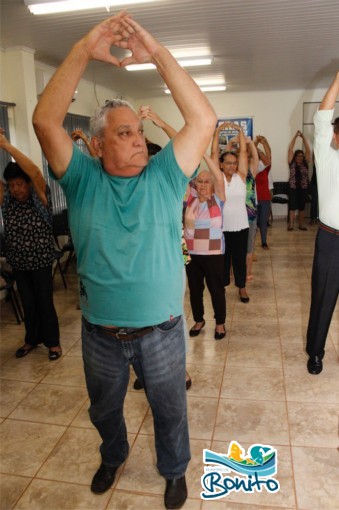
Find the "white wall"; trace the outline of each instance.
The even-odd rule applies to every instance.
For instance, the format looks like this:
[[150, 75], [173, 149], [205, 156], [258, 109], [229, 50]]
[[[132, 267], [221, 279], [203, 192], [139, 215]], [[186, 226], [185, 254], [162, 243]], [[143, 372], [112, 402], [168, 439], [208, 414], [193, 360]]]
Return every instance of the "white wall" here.
[[[69, 108], [69, 113], [77, 114], [87, 116], [91, 116], [97, 106], [104, 104], [107, 99], [117, 98], [118, 94], [115, 90], [106, 88], [99, 86], [92, 82], [82, 79], [77, 88], [76, 100], [72, 102]], [[55, 71], [55, 68], [46, 65], [40, 62], [35, 62], [35, 71], [37, 79], [37, 95], [40, 95]], [[133, 104], [133, 98], [125, 98]]]
[[[240, 93], [234, 93], [230, 92], [207, 94], [208, 98], [215, 110], [218, 117], [230, 117], [253, 116], [254, 128], [254, 135], [263, 135], [267, 137], [272, 149], [272, 175], [274, 181], [287, 181], [289, 172], [287, 162], [287, 151], [291, 138], [298, 129], [302, 129], [303, 115], [303, 101], [321, 101], [325, 92], [324, 88], [312, 91], [294, 90], [287, 91]], [[179, 130], [182, 125], [182, 116], [170, 96], [160, 98], [148, 99], [137, 101], [138, 106], [148, 104], [162, 117], [175, 128]], [[145, 126], [146, 135], [153, 141], [165, 146], [168, 138], [150, 122], [146, 121]]]

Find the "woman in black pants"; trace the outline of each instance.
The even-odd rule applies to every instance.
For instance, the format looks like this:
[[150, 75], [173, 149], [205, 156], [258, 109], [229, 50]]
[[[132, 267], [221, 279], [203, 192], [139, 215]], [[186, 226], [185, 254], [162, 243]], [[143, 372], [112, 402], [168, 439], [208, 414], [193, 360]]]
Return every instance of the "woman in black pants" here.
[[[308, 230], [304, 225], [304, 213], [309, 183], [308, 175], [309, 171], [308, 167], [311, 160], [311, 153], [309, 145], [303, 134], [299, 131], [296, 132], [290, 143], [288, 151], [288, 161], [290, 170], [289, 185], [289, 221], [288, 230], [290, 231], [294, 229], [295, 211], [299, 210], [299, 230]], [[298, 136], [302, 139], [305, 150], [293, 150]]]
[[192, 185], [188, 196], [184, 216], [184, 234], [186, 243], [191, 259], [190, 263], [186, 267], [190, 296], [190, 300], [195, 324], [191, 329], [189, 333], [192, 338], [198, 336], [205, 323], [204, 316], [203, 295], [205, 280], [211, 296], [216, 324], [214, 338], [220, 340], [225, 337], [226, 302], [223, 281], [223, 266], [224, 242], [222, 230], [222, 210], [225, 199], [223, 177], [218, 168], [209, 157], [204, 156], [211, 172], [204, 170], [200, 172]]
[[230, 271], [232, 265], [235, 284], [238, 288], [240, 301], [244, 303], [248, 303], [250, 299], [247, 294], [246, 287], [246, 263], [249, 225], [246, 207], [246, 180], [248, 169], [248, 159], [246, 141], [244, 134], [239, 125], [227, 122], [218, 127], [215, 132], [212, 143], [211, 155], [214, 162], [218, 162], [219, 142], [219, 134], [220, 130], [226, 130], [230, 128], [239, 132], [239, 156], [234, 152], [226, 152], [221, 155], [219, 159], [219, 164], [224, 176], [224, 181], [226, 200], [225, 206], [223, 212], [223, 228], [225, 240], [225, 262], [224, 285], [227, 286], [230, 284]]
[[51, 361], [58, 359], [62, 353], [59, 341], [59, 324], [53, 301], [52, 274], [52, 265], [54, 258], [54, 244], [52, 230], [52, 212], [50, 192], [38, 167], [28, 158], [8, 142], [1, 130], [0, 132], [0, 147], [6, 151], [15, 159], [16, 163], [11, 162], [5, 167], [4, 176], [7, 186], [1, 181], [0, 190], [0, 200], [3, 210], [4, 229], [6, 248], [6, 259], [12, 268], [24, 310], [24, 318], [26, 332], [24, 345], [16, 351], [16, 357], [20, 358], [25, 356], [41, 343], [47, 347], [49, 352], [48, 356]]

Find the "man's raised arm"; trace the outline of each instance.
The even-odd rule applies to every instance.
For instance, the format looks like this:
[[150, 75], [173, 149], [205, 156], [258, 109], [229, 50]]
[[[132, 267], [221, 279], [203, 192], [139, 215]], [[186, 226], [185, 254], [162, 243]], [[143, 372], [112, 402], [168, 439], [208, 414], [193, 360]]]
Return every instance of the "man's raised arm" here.
[[116, 45], [130, 50], [133, 54], [121, 62], [122, 67], [133, 63], [150, 62], [154, 63], [159, 73], [168, 87], [184, 119], [185, 124], [175, 137], [173, 143], [176, 158], [185, 175], [191, 176], [199, 164], [207, 148], [213, 133], [217, 119], [213, 109], [205, 96], [190, 76], [177, 62], [168, 50], [155, 40], [152, 36], [130, 17], [126, 16], [121, 22], [125, 27], [124, 40]]
[[90, 60], [100, 60], [120, 67], [120, 61], [110, 54], [110, 47], [121, 40], [121, 20], [126, 16], [126, 12], [122, 12], [106, 20], [95, 27], [83, 38], [75, 44], [66, 58], [47, 85], [38, 103], [33, 116], [33, 125], [43, 151], [56, 176], [60, 178], [65, 173], [72, 156], [72, 141], [62, 125], [77, 86]]
[[339, 73], [338, 71], [334, 79], [326, 93], [319, 107], [319, 110], [332, 110], [334, 107], [337, 98], [339, 94]]

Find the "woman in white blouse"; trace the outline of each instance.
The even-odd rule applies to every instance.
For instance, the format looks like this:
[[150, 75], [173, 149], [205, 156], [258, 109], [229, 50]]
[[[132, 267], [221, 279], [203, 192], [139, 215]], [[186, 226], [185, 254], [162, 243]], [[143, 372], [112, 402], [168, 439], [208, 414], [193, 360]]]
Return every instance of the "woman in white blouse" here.
[[[242, 303], [248, 303], [249, 299], [246, 289], [246, 261], [249, 226], [248, 217], [246, 209], [246, 179], [248, 168], [248, 158], [246, 146], [246, 140], [243, 132], [239, 125], [229, 122], [220, 125], [215, 131], [212, 143], [211, 156], [216, 163], [219, 159], [220, 168], [224, 174], [225, 192], [227, 199], [223, 212], [223, 228], [225, 240], [225, 266], [224, 283], [227, 287], [230, 283], [230, 270], [232, 265], [235, 284], [239, 290], [239, 297]], [[219, 157], [219, 132], [228, 128], [239, 131], [239, 156], [234, 152], [225, 152]]]

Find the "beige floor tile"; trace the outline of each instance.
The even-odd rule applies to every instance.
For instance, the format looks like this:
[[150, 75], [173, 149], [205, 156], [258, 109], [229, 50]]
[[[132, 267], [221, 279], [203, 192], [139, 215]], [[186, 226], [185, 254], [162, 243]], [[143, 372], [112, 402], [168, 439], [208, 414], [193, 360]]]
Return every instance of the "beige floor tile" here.
[[138, 435], [138, 436], [131, 450], [120, 477], [115, 488], [133, 492], [145, 492], [149, 494], [154, 494], [163, 495], [165, 487], [165, 481], [159, 474], [156, 467], [156, 457], [154, 443], [154, 436], [150, 435]]
[[276, 341], [262, 341], [255, 339], [250, 340], [241, 338], [240, 336], [231, 335], [228, 350], [226, 362], [226, 367], [252, 367], [257, 368], [259, 372], [261, 367], [270, 368], [275, 368], [280, 369], [282, 365], [281, 350], [280, 342]]
[[308, 322], [309, 317], [310, 303], [310, 299], [302, 303], [284, 304], [278, 306], [278, 316], [280, 324], [284, 325], [286, 322], [290, 322], [294, 323], [298, 322], [300, 324]]
[[73, 420], [71, 424], [72, 426], [82, 428], [86, 428], [95, 429], [90, 420], [88, 411], [90, 404], [88, 397], [78, 413]]
[[188, 342], [188, 349], [186, 356], [187, 364], [214, 365], [224, 365], [227, 351], [229, 334], [227, 333], [225, 339], [218, 341], [205, 339], [203, 332], [196, 338], [190, 338]]
[[189, 373], [192, 380], [192, 385], [189, 391], [189, 396], [214, 397], [218, 397], [220, 390], [223, 374], [223, 366], [205, 365], [199, 365], [187, 364], [187, 369]]
[[51, 370], [58, 361], [51, 363], [48, 359], [47, 350], [43, 347], [39, 347], [22, 359], [19, 359], [12, 357], [3, 365], [0, 376], [2, 379], [13, 380], [19, 380], [29, 382], [40, 382]]
[[221, 398], [226, 398], [231, 399], [235, 396], [239, 399], [285, 401], [284, 383], [282, 370], [278, 368], [248, 367], [242, 367], [240, 371], [238, 367], [228, 366], [225, 370], [221, 393]]
[[131, 433], [138, 433], [146, 417], [149, 407], [149, 406], [144, 390], [140, 390], [137, 392], [127, 392], [125, 403], [124, 412], [127, 430]]
[[111, 493], [111, 490], [101, 495], [94, 495], [87, 486], [65, 483], [35, 479], [23, 495], [15, 507], [15, 510], [86, 510], [94, 509], [99, 510], [105, 510]]
[[338, 381], [339, 366], [326, 365], [325, 357], [324, 360], [324, 370], [318, 375], [312, 375], [308, 373], [306, 366], [302, 367], [284, 367], [286, 389], [288, 401], [296, 402], [325, 403], [339, 403], [339, 385], [334, 381]]
[[[154, 496], [143, 494], [135, 494], [131, 492], [115, 490], [113, 493], [106, 510], [151, 510], [163, 510], [164, 508], [163, 496]], [[200, 501], [196, 501], [189, 499], [187, 499], [184, 506], [185, 510], [200, 510]]]
[[277, 320], [277, 310], [275, 304], [268, 303], [266, 304], [258, 303], [254, 300], [247, 304], [241, 303], [238, 304], [242, 306], [237, 306], [234, 311], [233, 320], [240, 321], [244, 323], [251, 322], [271, 322]]
[[[335, 448], [338, 446], [338, 435], [337, 426], [339, 422], [339, 408], [338, 404], [331, 404], [319, 403], [315, 406], [314, 403], [288, 402], [288, 417], [290, 429], [291, 443], [294, 446], [313, 446]], [[339, 468], [339, 458], [338, 460], [338, 470]]]
[[11, 415], [11, 419], [24, 420], [45, 423], [51, 423], [59, 425], [69, 425], [87, 398], [87, 391], [83, 388], [73, 388], [62, 386], [44, 384], [40, 384], [18, 405]]
[[256, 343], [263, 342], [272, 341], [276, 342], [279, 341], [280, 337], [279, 325], [277, 320], [273, 321], [266, 321], [248, 322], [233, 320], [231, 328], [231, 338], [239, 337], [244, 340], [248, 340]]
[[51, 371], [46, 376], [43, 380], [43, 383], [50, 384], [60, 384], [68, 386], [81, 387], [86, 387], [82, 358], [74, 357], [65, 355], [58, 362], [58, 367]]
[[[69, 427], [59, 443], [53, 450], [44, 464], [38, 473], [36, 478], [65, 482], [82, 484], [90, 486], [93, 476], [100, 464], [101, 460], [99, 451], [99, 447], [101, 442], [100, 437], [97, 431], [89, 429]], [[129, 441], [133, 441], [135, 436], [129, 436]]]
[[0, 477], [0, 506], [1, 510], [9, 510], [13, 508], [20, 497], [24, 491], [31, 481], [31, 478], [11, 475], [1, 474]]
[[35, 388], [36, 384], [17, 381], [10, 381], [4, 380], [1, 381], [0, 404], [0, 417], [6, 418], [27, 395]]
[[293, 447], [292, 450], [298, 507], [303, 510], [337, 510], [339, 507], [339, 498], [338, 453], [337, 449], [321, 448], [317, 448]]
[[240, 442], [256, 442], [254, 443], [289, 445], [288, 423], [287, 420], [286, 407], [284, 402], [239, 400], [234, 399], [224, 399], [220, 400], [215, 429], [213, 439], [222, 441], [225, 437], [229, 437]]
[[339, 356], [339, 320], [333, 320], [333, 318], [329, 329], [329, 334], [333, 342], [333, 344]]
[[60, 343], [64, 355], [67, 354], [78, 341], [80, 339], [80, 335], [77, 333], [72, 333], [62, 334], [61, 332], [60, 337]]
[[14, 357], [14, 351], [6, 351], [4, 350], [0, 352], [0, 366], [3, 366], [10, 358]]
[[69, 356], [73, 356], [82, 357], [82, 342], [80, 337], [71, 347], [67, 352], [68, 357]]
[[188, 415], [190, 438], [195, 439], [210, 440], [212, 437], [214, 424], [216, 418], [218, 401], [217, 399], [197, 397], [188, 395]]
[[0, 461], [1, 469], [3, 473], [20, 475], [25, 476], [34, 476], [48, 456], [67, 428], [60, 426], [17, 421], [8, 419], [1, 424], [1, 452]]
[[290, 341], [294, 343], [296, 339], [300, 339], [305, 345], [306, 339], [307, 327], [308, 321], [300, 322], [301, 321], [296, 322], [292, 320], [287, 321], [279, 321], [280, 336], [286, 343]]

